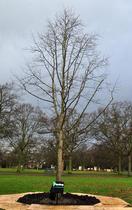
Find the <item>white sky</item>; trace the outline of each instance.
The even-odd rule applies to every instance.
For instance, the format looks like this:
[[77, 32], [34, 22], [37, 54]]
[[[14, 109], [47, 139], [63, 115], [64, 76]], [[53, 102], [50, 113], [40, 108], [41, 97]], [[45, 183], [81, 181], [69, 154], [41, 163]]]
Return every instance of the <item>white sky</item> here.
[[47, 20], [53, 18], [55, 14], [61, 12], [65, 7], [72, 8], [80, 17], [85, 26], [88, 32], [93, 32], [98, 33], [101, 37], [99, 44], [101, 50], [104, 55], [110, 57], [110, 64], [108, 68], [109, 74], [109, 80], [115, 82], [118, 78], [118, 84], [117, 82], [118, 90], [116, 93], [116, 99], [121, 100], [131, 100], [132, 82], [132, 71], [131, 67], [132, 53], [132, 0], [110, 0], [112, 1], [104, 0], [20, 0], [0, 0], [0, 84], [13, 79], [13, 74], [17, 74], [21, 75], [24, 64], [29, 57], [28, 52], [23, 49], [29, 48], [32, 42], [32, 33], [36, 33], [46, 29]]

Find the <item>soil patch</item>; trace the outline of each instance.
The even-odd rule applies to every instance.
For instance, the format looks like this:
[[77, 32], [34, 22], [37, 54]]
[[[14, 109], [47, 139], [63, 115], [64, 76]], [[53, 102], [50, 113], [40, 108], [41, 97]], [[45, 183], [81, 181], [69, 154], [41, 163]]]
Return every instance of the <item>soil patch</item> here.
[[50, 193], [36, 193], [34, 194], [27, 194], [22, 197], [21, 197], [16, 201], [18, 202], [26, 204], [37, 204], [52, 205], [94, 205], [101, 202], [100, 201], [100, 200], [93, 196], [83, 195], [79, 195], [67, 193], [63, 194], [59, 200], [57, 204], [55, 200], [51, 200], [50, 197], [49, 199]]

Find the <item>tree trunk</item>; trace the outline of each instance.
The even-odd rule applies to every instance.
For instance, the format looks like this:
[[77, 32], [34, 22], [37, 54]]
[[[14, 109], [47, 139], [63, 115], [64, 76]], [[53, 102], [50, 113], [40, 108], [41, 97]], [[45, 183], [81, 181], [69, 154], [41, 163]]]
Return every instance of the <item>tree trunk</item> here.
[[62, 174], [64, 170], [64, 157], [62, 157]]
[[57, 164], [56, 177], [56, 181], [63, 181], [61, 179], [62, 175], [63, 161], [63, 130], [60, 130], [60, 132], [58, 137], [58, 141], [57, 156]]
[[118, 174], [121, 174], [121, 155], [119, 155], [118, 160]]
[[20, 152], [18, 158], [18, 164], [16, 172], [18, 173], [22, 173], [21, 172], [23, 168], [23, 152]]
[[68, 173], [69, 167], [69, 160], [66, 160], [66, 170]]
[[19, 161], [16, 172], [19, 173], [21, 173], [21, 165]]
[[72, 155], [69, 155], [69, 162], [68, 173], [72, 173]]
[[131, 153], [128, 157], [128, 176], [131, 176]]

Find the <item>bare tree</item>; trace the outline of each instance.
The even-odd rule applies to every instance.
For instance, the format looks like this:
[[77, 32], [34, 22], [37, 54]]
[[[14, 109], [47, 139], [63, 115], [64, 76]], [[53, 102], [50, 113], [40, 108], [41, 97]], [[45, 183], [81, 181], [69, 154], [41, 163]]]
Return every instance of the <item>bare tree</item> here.
[[132, 144], [132, 104], [128, 102], [116, 102], [111, 105], [100, 117], [96, 123], [95, 127], [93, 130], [93, 134], [97, 141], [102, 143], [102, 141], [105, 145], [107, 147], [113, 151], [114, 155], [118, 155], [118, 169], [119, 175], [121, 172], [121, 168], [122, 158], [125, 156], [129, 157], [128, 158], [128, 175], [130, 175], [131, 171], [131, 164]]
[[18, 157], [18, 166], [17, 171], [20, 172], [21, 170], [21, 166], [24, 166], [26, 157], [31, 148], [34, 147], [38, 138], [37, 130], [39, 129], [40, 124], [39, 120], [42, 114], [42, 112], [38, 109], [36, 109], [29, 104], [19, 104], [14, 111], [14, 119], [13, 134], [10, 136], [8, 136], [8, 140], [10, 145], [15, 151]]
[[[97, 36], [93, 34], [88, 34], [84, 32], [83, 27], [78, 17], [77, 17], [70, 11], [64, 10], [63, 14], [55, 18], [54, 22], [49, 22], [47, 28], [47, 33], [42, 33], [38, 34], [38, 41], [34, 40], [34, 46], [32, 47], [32, 51], [34, 55], [32, 64], [28, 65], [27, 75], [22, 79], [20, 81], [24, 88], [28, 93], [44, 102], [49, 104], [53, 112], [54, 117], [56, 120], [56, 127], [53, 133], [56, 133], [57, 155], [57, 171], [56, 178], [59, 182], [61, 179], [62, 171], [62, 167], [63, 147], [65, 136], [65, 126], [68, 110], [71, 109], [71, 115], [73, 111], [79, 109], [80, 114], [78, 116], [76, 120], [69, 130], [71, 130], [78, 125], [83, 115], [87, 110], [90, 104], [94, 102], [97, 93], [101, 88], [105, 79], [105, 76], [101, 69], [106, 65], [108, 59], [101, 58], [96, 49], [97, 45]], [[89, 127], [88, 123], [83, 129], [83, 131]]]
[[10, 133], [11, 135], [12, 129], [12, 113], [13, 113], [17, 103], [17, 97], [14, 93], [13, 88], [13, 84], [9, 84], [7, 83], [3, 85], [0, 85], [0, 138], [3, 138], [9, 135]]
[[122, 103], [122, 116], [123, 126], [122, 131], [123, 129], [122, 138], [122, 143], [124, 150], [124, 157], [125, 155], [128, 159], [128, 176], [132, 175], [131, 174], [132, 162], [131, 164], [132, 158], [132, 103], [130, 102], [126, 102], [126, 101]]

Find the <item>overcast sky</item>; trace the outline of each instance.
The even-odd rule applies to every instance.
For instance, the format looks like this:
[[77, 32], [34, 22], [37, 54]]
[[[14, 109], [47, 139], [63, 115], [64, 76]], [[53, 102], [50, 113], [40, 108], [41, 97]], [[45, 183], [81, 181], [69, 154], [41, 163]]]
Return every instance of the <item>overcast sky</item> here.
[[117, 81], [118, 92], [116, 94], [116, 99], [121, 100], [131, 100], [132, 82], [132, 68], [131, 70], [132, 53], [132, 0], [60, 0], [0, 0], [0, 83], [8, 82], [13, 78], [12, 74], [21, 74], [21, 70], [25, 63], [28, 58], [28, 53], [25, 49], [31, 45], [32, 41], [32, 33], [36, 33], [42, 31], [46, 29], [47, 20], [53, 19], [54, 15], [62, 11], [65, 7], [71, 8], [79, 15], [86, 28], [87, 32], [94, 32], [99, 34], [101, 38], [99, 43], [102, 54], [110, 58], [110, 64], [108, 68], [110, 81]]

